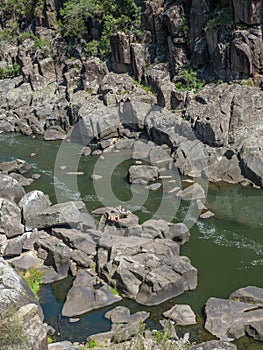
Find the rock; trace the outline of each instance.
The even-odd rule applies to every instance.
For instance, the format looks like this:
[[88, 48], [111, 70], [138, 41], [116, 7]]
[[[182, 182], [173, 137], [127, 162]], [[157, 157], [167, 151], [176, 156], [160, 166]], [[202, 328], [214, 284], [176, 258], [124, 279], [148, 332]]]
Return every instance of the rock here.
[[4, 259], [0, 257], [0, 274], [1, 278], [0, 301], [0, 311], [1, 313], [8, 309], [12, 304], [17, 309], [21, 307], [30, 303], [33, 303], [37, 305], [39, 314], [42, 315], [42, 311], [35, 297], [24, 280], [12, 269]]
[[89, 234], [88, 233], [84, 233], [78, 230], [74, 229], [57, 228], [53, 228], [52, 231], [52, 235], [56, 236], [58, 239], [62, 240], [65, 244], [71, 248], [76, 249], [78, 249], [84, 252], [89, 255], [95, 255], [96, 253], [96, 245]]
[[24, 226], [21, 222], [21, 212], [18, 206], [9, 200], [4, 198], [0, 198], [0, 233], [6, 234], [5, 235], [9, 238], [11, 238], [20, 235], [24, 232]]
[[93, 266], [94, 264], [93, 260], [92, 260], [91, 256], [80, 250], [76, 249], [74, 249], [71, 254], [70, 258], [79, 266], [89, 268]]
[[118, 306], [104, 314], [106, 315], [103, 316], [108, 319], [114, 324], [121, 324], [125, 323], [128, 324], [132, 322], [144, 322], [150, 315], [150, 313], [143, 311], [137, 312], [131, 315], [130, 310], [126, 307], [122, 306]]
[[[66, 301], [63, 307], [62, 311], [62, 315], [69, 317], [77, 316], [97, 308], [104, 306], [110, 305], [115, 302], [120, 300], [121, 297], [112, 294], [107, 285], [104, 285], [98, 288], [94, 288], [97, 279], [90, 275], [86, 270], [80, 270], [77, 272], [77, 276], [73, 283], [72, 287], [69, 291], [67, 295]], [[79, 304], [79, 300], [83, 301]]]
[[91, 150], [90, 147], [83, 147], [81, 150], [80, 154], [84, 156], [89, 156], [91, 154]]
[[200, 218], [204, 219], [208, 219], [215, 216], [215, 214], [214, 213], [210, 211], [207, 211], [205, 212], [201, 214], [200, 213]]
[[196, 317], [194, 313], [189, 305], [175, 305], [169, 310], [163, 313], [163, 316], [167, 318], [171, 319], [177, 323], [175, 324], [182, 325], [189, 325], [196, 324]]
[[255, 339], [263, 341], [263, 332], [261, 327], [263, 320], [262, 305], [246, 303], [232, 300], [226, 300], [212, 297], [208, 299], [205, 307], [206, 317], [205, 328], [211, 333], [221, 339], [228, 340], [238, 339], [247, 333], [252, 335]]
[[32, 174], [31, 177], [33, 180], [37, 180], [42, 176], [40, 174], [34, 173], [36, 174]]
[[45, 132], [43, 137], [45, 141], [49, 141], [62, 140], [66, 138], [66, 134], [65, 132], [60, 126], [56, 125], [55, 126], [49, 127]]
[[189, 201], [194, 200], [207, 198], [205, 192], [203, 188], [200, 184], [196, 183], [192, 185], [191, 185], [183, 190], [178, 191], [176, 194], [176, 196], [181, 198], [183, 200]]
[[92, 174], [91, 177], [93, 181], [96, 181], [101, 179], [103, 177], [100, 175], [96, 174]]
[[120, 73], [130, 72], [131, 68], [130, 64], [131, 64], [129, 36], [122, 32], [118, 32], [110, 36], [110, 42], [112, 55], [111, 59], [112, 63], [112, 67], [115, 72]]
[[155, 166], [145, 165], [134, 165], [129, 168], [129, 181], [132, 183], [140, 183], [144, 184], [149, 182], [153, 182], [157, 180], [159, 175], [158, 172], [159, 168]]
[[28, 304], [23, 306], [17, 311], [16, 315], [23, 325], [28, 341], [27, 348], [29, 350], [48, 350], [47, 337], [47, 331], [46, 327], [43, 323], [43, 318], [39, 314], [39, 310], [37, 304]]
[[29, 192], [23, 196], [19, 203], [19, 207], [21, 208], [23, 217], [23, 220], [26, 221], [28, 220], [30, 216], [34, 216], [35, 214], [44, 210], [50, 207], [52, 203], [49, 199], [48, 195], [46, 195], [41, 191], [36, 190]]
[[162, 185], [163, 184], [157, 183], [156, 183], [143, 187], [146, 189], [150, 191], [156, 191], [160, 189]]
[[115, 148], [116, 150], [131, 149], [133, 148], [135, 142], [133, 141], [135, 140], [129, 139], [120, 139], [122, 140], [118, 140], [115, 144]]
[[237, 350], [237, 349], [236, 345], [229, 342], [230, 341], [218, 340], [209, 340], [211, 341], [204, 342], [190, 347], [189, 349], [192, 350], [213, 350], [217, 349], [224, 350]]
[[144, 71], [145, 67], [146, 66], [152, 63], [153, 63], [155, 54], [153, 45], [145, 44], [133, 43], [130, 45], [131, 53], [131, 61], [133, 73], [134, 75], [136, 80], [141, 83], [142, 81]]
[[137, 321], [130, 323], [127, 325], [128, 324], [123, 324], [118, 327], [115, 331], [114, 334], [113, 339], [112, 339], [114, 343], [119, 343], [127, 341], [131, 339], [138, 331], [139, 325]]
[[31, 178], [27, 178], [23, 176], [20, 174], [15, 173], [11, 173], [8, 175], [15, 179], [19, 182], [21, 186], [25, 187], [28, 186], [29, 186], [35, 181]]
[[235, 21], [245, 23], [249, 25], [261, 24], [262, 22], [262, 9], [260, 6], [260, 2], [258, 1], [254, 1], [246, 0], [242, 2], [239, 0], [233, 3], [234, 8], [235, 20]]
[[7, 162], [4, 162], [0, 163], [0, 172], [8, 173], [17, 172], [17, 173], [22, 174], [29, 171], [31, 167], [25, 160], [17, 159]]
[[146, 142], [140, 141], [136, 141], [134, 144], [134, 146], [132, 156], [133, 159], [142, 159], [147, 160], [149, 156], [151, 149], [151, 148]]
[[[52, 266], [55, 270], [57, 277], [57, 279], [61, 279], [67, 277], [69, 269], [70, 263], [70, 259], [71, 249], [68, 247], [57, 238], [44, 233], [40, 237], [35, 243], [34, 246], [37, 251], [40, 249], [45, 253], [43, 257], [44, 261], [44, 265], [48, 266]], [[42, 258], [41, 254], [38, 254], [38, 257]]]
[[166, 233], [165, 233], [164, 237], [167, 238], [171, 239], [177, 242], [182, 245], [189, 241], [190, 237], [190, 233], [188, 228], [187, 227], [184, 223], [178, 223], [169, 226], [169, 231]]
[[19, 256], [22, 252], [23, 246], [26, 239], [26, 238], [23, 234], [23, 236], [16, 237], [8, 240], [4, 250], [3, 255], [5, 257]]
[[142, 226], [144, 235], [148, 235], [148, 237], [155, 238], [164, 238], [169, 231], [169, 223], [164, 220], [161, 219], [157, 220], [151, 219], [146, 221], [142, 224]]
[[169, 155], [166, 150], [159, 146], [156, 146], [152, 148], [149, 155], [150, 163], [159, 167], [164, 167], [162, 166], [168, 165], [171, 159]]
[[70, 341], [61, 341], [63, 342], [58, 342], [52, 343], [48, 345], [48, 350], [78, 350], [79, 348], [79, 346], [77, 346], [73, 345]]
[[90, 228], [95, 228], [96, 226], [95, 222], [91, 215], [87, 212], [82, 213], [83, 210], [86, 210], [85, 206], [83, 202], [72, 201], [72, 202], [59, 203], [34, 214], [30, 214], [25, 221], [26, 228], [43, 228], [55, 226], [66, 225], [76, 226], [79, 224], [83, 224]]
[[1, 175], [0, 173], [0, 197], [8, 199], [16, 203], [18, 203], [25, 194], [25, 192], [23, 188], [18, 182], [18, 181], [7, 175]]
[[255, 286], [250, 286], [242, 288], [241, 288], [231, 294], [229, 298], [233, 300], [238, 300], [246, 303], [257, 304], [262, 304], [263, 306], [263, 289]]
[[117, 236], [103, 237], [98, 241], [98, 252], [97, 256], [98, 262], [98, 270], [101, 277], [112, 284], [125, 295], [144, 305], [155, 305], [178, 295], [184, 292], [184, 290], [195, 289], [197, 282], [197, 273], [196, 269], [192, 267], [188, 258], [178, 256], [179, 250], [178, 244], [170, 240], [163, 239], [159, 240], [146, 239], [138, 236], [131, 236], [125, 237]]
[[35, 256], [32, 252], [28, 252], [24, 253], [20, 256], [12, 259], [11, 262], [12, 266], [18, 271], [20, 271], [25, 272], [31, 268], [35, 268], [39, 266], [43, 263], [43, 261]]

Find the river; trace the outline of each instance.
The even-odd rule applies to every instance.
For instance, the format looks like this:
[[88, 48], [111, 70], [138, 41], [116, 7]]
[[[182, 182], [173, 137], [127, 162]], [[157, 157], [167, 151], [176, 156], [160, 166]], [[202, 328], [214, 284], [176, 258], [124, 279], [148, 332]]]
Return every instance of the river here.
[[[165, 311], [176, 303], [186, 303], [190, 305], [199, 317], [202, 324], [204, 317], [204, 306], [209, 296], [228, 298], [229, 294], [239, 288], [251, 285], [263, 288], [263, 189], [244, 188], [238, 185], [219, 185], [209, 184], [206, 206], [215, 213], [215, 217], [205, 220], [198, 219], [196, 223], [191, 225], [191, 237], [189, 242], [182, 247], [181, 254], [189, 257], [194, 265], [198, 270], [198, 286], [195, 291], [187, 292], [175, 299], [154, 307], [147, 307], [141, 306], [130, 300], [122, 300], [118, 305], [127, 305], [133, 313], [138, 310], [148, 310], [152, 313], [148, 325], [157, 328], [157, 322], [161, 317], [161, 312]], [[110, 174], [110, 184], [115, 200], [124, 203], [137, 214], [142, 222], [152, 217], [165, 202], [167, 210], [167, 219], [176, 222], [185, 221], [189, 214], [189, 205], [182, 202], [178, 205], [173, 196], [169, 195], [161, 190], [149, 193], [144, 203], [136, 206], [136, 201], [131, 200], [132, 196], [139, 195], [140, 190], [134, 186], [132, 195], [127, 179], [127, 171], [131, 162], [128, 155], [114, 163], [114, 154], [108, 154], [105, 160], [98, 163], [99, 156], [79, 157], [81, 146], [64, 143], [62, 155], [57, 156], [61, 150], [61, 141], [49, 142], [40, 139], [18, 134], [0, 134], [0, 161], [6, 161], [16, 158], [20, 158], [29, 162], [32, 168], [29, 174], [38, 173], [42, 176], [25, 190], [28, 191], [36, 189], [41, 190], [49, 195], [54, 204], [58, 201], [80, 199], [85, 202], [89, 211], [105, 204], [106, 196], [104, 199], [105, 188], [94, 188], [91, 176], [95, 170], [100, 171], [100, 175]], [[83, 342], [88, 335], [110, 329], [110, 322], [103, 317], [104, 313], [116, 305], [101, 309], [93, 311], [81, 317], [79, 322], [70, 323], [68, 319], [59, 317], [66, 293], [72, 283], [72, 277], [43, 287], [40, 296], [40, 301], [44, 311], [46, 322], [54, 326], [64, 339]], [[252, 341], [246, 338], [237, 341], [241, 350], [250, 349], [262, 349], [262, 343]], [[85, 173], [73, 179], [69, 176], [59, 177], [62, 165], [67, 165], [66, 171], [81, 171]], [[201, 340], [206, 338], [208, 334], [200, 332], [200, 327], [195, 330]]]

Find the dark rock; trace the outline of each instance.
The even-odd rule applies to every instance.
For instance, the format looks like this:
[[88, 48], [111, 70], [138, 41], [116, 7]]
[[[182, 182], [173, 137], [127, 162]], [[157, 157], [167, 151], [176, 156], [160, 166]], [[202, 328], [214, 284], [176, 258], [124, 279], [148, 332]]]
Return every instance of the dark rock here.
[[133, 74], [138, 82], [142, 82], [143, 74], [146, 66], [150, 65], [154, 60], [154, 47], [151, 45], [146, 44], [132, 43], [130, 47], [131, 49], [131, 62], [133, 73]]
[[98, 93], [99, 88], [102, 81], [106, 74], [108, 74], [108, 70], [107, 66], [105, 62], [101, 63], [100, 59], [96, 57], [93, 57], [84, 62], [83, 65], [84, 71], [82, 77], [82, 81], [84, 89], [89, 91], [94, 94]]
[[144, 184], [149, 182], [153, 182], [158, 179], [159, 174], [158, 173], [159, 168], [155, 166], [145, 165], [134, 165], [129, 168], [129, 181], [132, 183], [140, 183]]
[[129, 38], [127, 34], [120, 32], [118, 32], [110, 36], [110, 41], [112, 56], [111, 60], [112, 62], [112, 67], [115, 72], [119, 73], [123, 73], [128, 72], [131, 70], [131, 65], [130, 67], [131, 62], [130, 45]]
[[16, 203], [18, 203], [25, 194], [25, 192], [23, 188], [18, 182], [18, 181], [7, 175], [1, 175], [0, 173], [0, 197], [8, 199]]
[[77, 249], [74, 249], [71, 254], [71, 259], [79, 266], [89, 268], [93, 266], [93, 264], [94, 264], [92, 259], [89, 255], [82, 251]]
[[143, 230], [143, 234], [146, 235], [151, 238], [165, 238], [169, 231], [169, 225], [167, 221], [161, 219], [157, 220], [152, 219], [145, 221], [142, 225]]
[[[69, 269], [70, 261], [71, 249], [55, 237], [43, 233], [41, 237], [36, 241], [34, 246], [37, 251], [40, 249], [47, 253], [42, 257], [45, 259], [44, 264], [47, 266], [51, 266], [54, 268], [57, 275], [57, 279], [61, 279], [67, 277]], [[39, 258], [40, 257], [38, 253]]]
[[21, 222], [21, 212], [18, 206], [9, 200], [4, 198], [0, 198], [0, 233], [4, 234], [9, 238], [20, 235], [24, 232], [24, 226]]
[[194, 313], [189, 305], [175, 305], [169, 310], [163, 313], [163, 316], [167, 318], [171, 319], [177, 323], [175, 324], [182, 325], [189, 325], [196, 324], [196, 317]]
[[233, 3], [234, 8], [235, 20], [237, 22], [245, 23], [249, 25], [262, 24], [262, 5], [259, 0], [248, 0], [242, 1], [238, 0]]

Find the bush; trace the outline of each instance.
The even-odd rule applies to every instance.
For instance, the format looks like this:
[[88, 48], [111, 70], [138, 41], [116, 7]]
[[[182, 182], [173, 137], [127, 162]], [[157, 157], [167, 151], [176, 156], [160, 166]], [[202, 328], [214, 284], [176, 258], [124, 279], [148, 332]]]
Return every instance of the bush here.
[[20, 66], [18, 64], [14, 63], [13, 65], [8, 65], [4, 68], [1, 68], [0, 66], [0, 79], [12, 78], [18, 75], [20, 71]]
[[11, 346], [14, 350], [14, 345], [18, 348], [26, 348], [28, 344], [28, 338], [25, 331], [23, 324], [16, 314], [14, 306], [10, 306], [5, 312], [0, 313], [0, 346], [1, 350], [8, 350]]
[[184, 91], [192, 91], [195, 93], [202, 88], [203, 88], [206, 83], [204, 82], [206, 81], [200, 80], [198, 79], [195, 71], [191, 68], [189, 69], [183, 69], [180, 74], [181, 78], [182, 76], [182, 81], [176, 82], [175, 85], [176, 89]]
[[36, 268], [30, 268], [26, 273], [22, 274], [22, 276], [25, 280], [31, 290], [36, 297], [38, 300], [39, 298], [39, 296], [38, 295], [40, 291], [42, 283], [43, 275], [43, 273]]

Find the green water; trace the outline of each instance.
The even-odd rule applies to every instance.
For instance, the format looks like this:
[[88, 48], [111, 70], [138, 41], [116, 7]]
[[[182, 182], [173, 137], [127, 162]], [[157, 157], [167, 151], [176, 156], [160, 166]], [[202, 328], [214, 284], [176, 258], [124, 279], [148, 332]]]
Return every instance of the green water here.
[[[156, 328], [161, 313], [176, 303], [186, 303], [190, 305], [200, 318], [202, 323], [204, 306], [209, 296], [228, 298], [229, 294], [238, 288], [253, 285], [263, 288], [263, 191], [259, 189], [245, 188], [234, 185], [226, 185], [219, 187], [210, 184], [207, 199], [207, 205], [217, 216], [205, 221], [199, 220], [191, 228], [191, 239], [182, 249], [181, 254], [190, 257], [192, 263], [198, 270], [198, 288], [194, 291], [188, 292], [157, 307], [148, 308], [141, 306], [130, 300], [122, 300], [119, 304], [128, 306], [132, 312], [139, 310], [149, 310], [151, 314], [149, 325]], [[45, 142], [39, 139], [13, 134], [0, 134], [0, 161], [6, 161], [15, 158], [25, 159], [33, 166], [29, 174], [39, 173], [42, 177], [26, 190], [38, 189], [49, 194], [52, 202], [81, 199], [85, 202], [88, 210], [94, 209], [111, 201], [116, 201], [112, 204], [122, 203], [137, 214], [142, 222], [157, 214], [167, 220], [177, 222], [184, 221], [190, 223], [193, 215], [187, 203], [180, 203], [168, 191], [174, 184], [163, 183], [163, 188], [156, 192], [142, 191], [142, 186], [133, 186], [132, 191], [127, 181], [127, 170], [132, 162], [125, 152], [108, 154], [103, 161], [97, 156], [79, 157], [81, 146], [64, 142], [61, 148], [61, 142]], [[67, 318], [58, 319], [68, 289], [72, 282], [71, 278], [48, 286], [44, 286], [41, 293], [41, 303], [45, 313], [46, 321], [55, 327], [58, 332], [58, 323], [64, 339], [83, 341], [89, 334], [110, 330], [110, 323], [103, 316], [106, 311], [116, 306], [112, 306], [89, 313], [81, 317], [80, 321], [76, 323], [70, 323]], [[239, 349], [263, 349], [262, 343], [254, 342], [246, 338], [239, 341]], [[96, 181], [95, 188], [90, 177], [94, 172], [103, 176], [103, 182]], [[77, 176], [65, 175], [69, 171], [83, 171], [84, 175]], [[181, 185], [177, 174], [173, 173], [173, 178]], [[68, 168], [64, 170], [59, 169], [64, 164]], [[37, 153], [32, 158], [31, 153]], [[163, 209], [158, 211], [159, 206]]]

